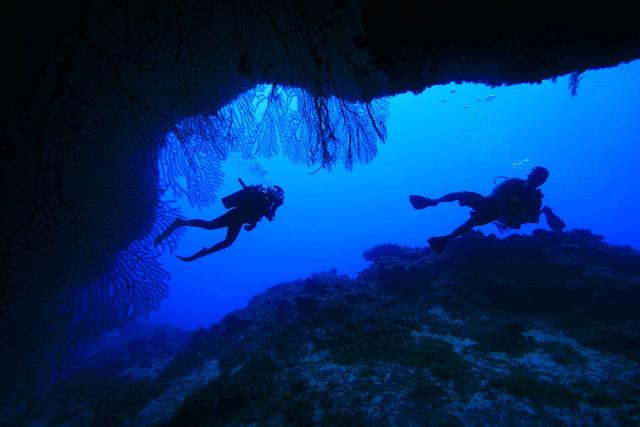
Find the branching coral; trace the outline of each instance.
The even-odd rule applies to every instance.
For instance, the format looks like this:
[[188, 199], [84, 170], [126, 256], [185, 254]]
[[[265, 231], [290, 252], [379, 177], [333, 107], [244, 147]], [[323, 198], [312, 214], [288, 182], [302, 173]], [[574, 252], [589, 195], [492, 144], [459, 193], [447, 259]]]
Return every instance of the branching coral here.
[[282, 142], [284, 154], [292, 161], [310, 166], [319, 165], [323, 168], [329, 169], [337, 163], [343, 163], [347, 169], [352, 169], [354, 163], [366, 163], [373, 159], [377, 151], [377, 142], [384, 142], [386, 138], [386, 117], [388, 113], [388, 103], [386, 99], [378, 100], [368, 103], [350, 103], [334, 97], [325, 97], [314, 95], [298, 90], [296, 95], [297, 109], [289, 114], [288, 126]]
[[282, 153], [293, 162], [311, 167], [330, 169], [339, 162], [350, 170], [355, 163], [367, 163], [377, 154], [377, 143], [386, 140], [386, 118], [388, 114], [388, 101], [383, 99], [365, 103], [352, 103], [333, 97], [314, 95], [300, 89], [286, 88], [273, 85], [262, 85], [242, 94], [235, 101], [212, 116], [198, 116], [184, 120], [176, 126], [176, 131], [167, 134], [165, 151], [159, 159], [165, 185], [172, 190], [176, 198], [187, 197], [192, 205], [200, 208], [211, 204], [216, 198], [215, 194], [223, 179], [220, 165], [232, 151], [241, 153], [244, 157], [257, 156], [266, 158]]
[[[92, 336], [97, 332], [105, 332], [122, 325], [126, 322], [141, 317], [147, 317], [151, 311], [158, 309], [160, 303], [168, 294], [169, 275], [163, 268], [158, 259], [159, 253], [153, 244], [153, 236], [157, 235], [169, 225], [169, 221], [178, 215], [177, 209], [161, 205], [158, 210], [158, 217], [152, 229], [152, 234], [142, 240], [135, 241], [117, 255], [111, 268], [92, 283], [72, 290], [61, 299], [66, 306], [64, 311], [71, 314], [72, 320], [69, 324], [68, 334], [73, 337]], [[174, 249], [180, 233], [174, 233], [165, 240], [164, 245]]]

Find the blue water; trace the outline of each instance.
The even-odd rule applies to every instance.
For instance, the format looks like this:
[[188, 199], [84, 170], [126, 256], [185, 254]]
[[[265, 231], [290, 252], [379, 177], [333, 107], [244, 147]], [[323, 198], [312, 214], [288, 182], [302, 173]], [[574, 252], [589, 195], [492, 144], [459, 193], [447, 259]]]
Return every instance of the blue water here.
[[[243, 231], [233, 246], [192, 263], [184, 263], [166, 252], [161, 260], [171, 275], [170, 296], [149, 320], [170, 323], [183, 327], [208, 326], [232, 310], [244, 306], [252, 296], [271, 285], [335, 268], [341, 274], [355, 275], [366, 266], [360, 254], [375, 244], [390, 242], [411, 246], [425, 246], [427, 237], [446, 234], [468, 218], [468, 209], [450, 204], [415, 212], [408, 203], [408, 194], [439, 196], [449, 192], [463, 190], [490, 193], [495, 176], [524, 177], [534, 165], [543, 165], [552, 173], [542, 189], [546, 203], [572, 228], [586, 228], [604, 236], [607, 242], [640, 247], [639, 217], [640, 205], [638, 162], [640, 158], [640, 60], [611, 69], [588, 71], [583, 75], [576, 98], [571, 96], [567, 76], [537, 84], [493, 88], [475, 84], [453, 84], [431, 88], [419, 95], [408, 94], [392, 97], [387, 141], [371, 164], [356, 165], [351, 173], [340, 168], [314, 173], [283, 158], [244, 160], [232, 156], [224, 165], [225, 183], [217, 196], [223, 196], [240, 188], [235, 178], [242, 177], [247, 184], [261, 183], [282, 185], [287, 196], [273, 223], [263, 220], [251, 233]], [[191, 229], [183, 236], [176, 253], [187, 256], [224, 239], [225, 230], [208, 231]], [[225, 212], [220, 201], [200, 212], [182, 199], [180, 206], [185, 217], [211, 219]], [[493, 225], [482, 227], [484, 233], [498, 233]], [[520, 230], [529, 234], [534, 225]]]

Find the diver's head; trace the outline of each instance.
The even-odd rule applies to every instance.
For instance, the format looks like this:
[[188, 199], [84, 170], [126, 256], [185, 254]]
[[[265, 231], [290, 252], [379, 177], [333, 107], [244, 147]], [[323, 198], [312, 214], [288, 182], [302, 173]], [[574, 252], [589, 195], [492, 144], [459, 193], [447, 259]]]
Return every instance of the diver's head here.
[[546, 182], [549, 175], [549, 171], [545, 168], [540, 166], [537, 166], [532, 169], [528, 175], [526, 180], [528, 185], [534, 188], [538, 188], [539, 187]]
[[267, 193], [269, 196], [273, 201], [276, 206], [279, 206], [283, 204], [284, 200], [284, 192], [282, 188], [276, 185], [269, 187], [268, 186]]

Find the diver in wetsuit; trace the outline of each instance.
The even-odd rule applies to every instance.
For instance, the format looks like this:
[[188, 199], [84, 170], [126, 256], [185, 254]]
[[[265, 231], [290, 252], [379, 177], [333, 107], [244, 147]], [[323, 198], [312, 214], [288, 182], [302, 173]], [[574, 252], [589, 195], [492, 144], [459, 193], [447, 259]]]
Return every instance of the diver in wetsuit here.
[[284, 193], [281, 187], [275, 186], [265, 188], [261, 185], [245, 186], [240, 178], [242, 189], [223, 198], [222, 200], [224, 207], [229, 210], [222, 215], [210, 221], [198, 219], [185, 220], [178, 217], [154, 242], [156, 246], [179, 227], [186, 226], [203, 228], [209, 230], [227, 228], [226, 239], [209, 248], [204, 248], [195, 254], [187, 257], [177, 256], [181, 260], [189, 262], [231, 246], [238, 236], [244, 223], [246, 232], [253, 230], [262, 217], [266, 217], [270, 222], [274, 219], [277, 208], [283, 204], [284, 198]]
[[469, 231], [474, 227], [494, 222], [501, 232], [507, 229], [519, 229], [523, 223], [538, 223], [540, 214], [544, 214], [548, 226], [555, 231], [562, 231], [566, 224], [547, 206], [542, 206], [543, 195], [539, 187], [546, 182], [549, 175], [548, 169], [539, 166], [532, 169], [526, 180], [515, 178], [508, 179], [496, 186], [489, 196], [484, 196], [478, 193], [465, 191], [451, 193], [437, 199], [432, 199], [415, 195], [410, 195], [410, 202], [415, 209], [423, 209], [440, 203], [457, 201], [460, 206], [467, 206], [471, 208], [470, 218], [451, 233], [445, 236], [433, 237], [428, 240], [430, 246], [434, 252], [441, 253], [445, 248], [448, 241]]

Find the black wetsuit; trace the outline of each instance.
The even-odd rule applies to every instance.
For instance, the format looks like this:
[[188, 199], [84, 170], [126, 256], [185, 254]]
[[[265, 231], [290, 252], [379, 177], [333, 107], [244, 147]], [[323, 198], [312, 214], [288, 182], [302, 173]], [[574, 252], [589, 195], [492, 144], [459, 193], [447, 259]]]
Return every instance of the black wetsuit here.
[[515, 179], [509, 179], [497, 186], [489, 196], [485, 196], [478, 193], [465, 191], [450, 193], [434, 200], [417, 196], [410, 196], [410, 202], [413, 197], [414, 207], [418, 209], [430, 206], [435, 206], [440, 203], [457, 201], [459, 205], [471, 208], [470, 218], [451, 233], [445, 236], [429, 238], [429, 243], [432, 249], [439, 253], [443, 250], [449, 240], [468, 232], [476, 226], [480, 226], [495, 222], [501, 230], [508, 228], [520, 228], [522, 223], [538, 222], [542, 206], [542, 192], [536, 188], [527, 185], [527, 180]]
[[249, 186], [224, 198], [222, 203], [229, 210], [213, 220], [191, 219], [187, 220], [177, 219], [156, 239], [155, 244], [159, 244], [178, 227], [188, 226], [202, 228], [208, 230], [227, 228], [226, 236], [224, 240], [209, 248], [204, 248], [192, 256], [186, 257], [178, 256], [181, 260], [191, 261], [221, 250], [231, 246], [238, 236], [244, 223], [246, 231], [250, 231], [256, 227], [257, 223], [265, 216], [271, 222], [275, 215], [276, 210], [282, 201], [269, 196], [262, 186]]
[[516, 178], [508, 179], [496, 186], [490, 195], [485, 196], [478, 193], [465, 191], [449, 193], [437, 199], [433, 199], [417, 195], [409, 195], [409, 201], [416, 210], [434, 206], [444, 202], [453, 202], [457, 201], [459, 205], [471, 208], [470, 218], [447, 235], [430, 237], [428, 241], [431, 248], [438, 253], [444, 250], [448, 241], [471, 230], [476, 226], [482, 226], [493, 222], [502, 231], [510, 228], [519, 229], [523, 223], [538, 223], [541, 213], [545, 215], [547, 223], [552, 230], [560, 232], [565, 228], [566, 224], [547, 206], [542, 205], [543, 194], [538, 188], [545, 182], [549, 174], [545, 168], [535, 167], [525, 180]]
[[498, 221], [507, 227], [514, 228], [519, 228], [521, 224], [525, 223], [538, 222], [542, 207], [542, 203], [543, 193], [537, 188], [531, 188], [524, 179], [512, 178], [503, 182], [494, 189], [489, 197], [493, 200], [496, 205], [498, 213], [498, 217], [494, 219]]

